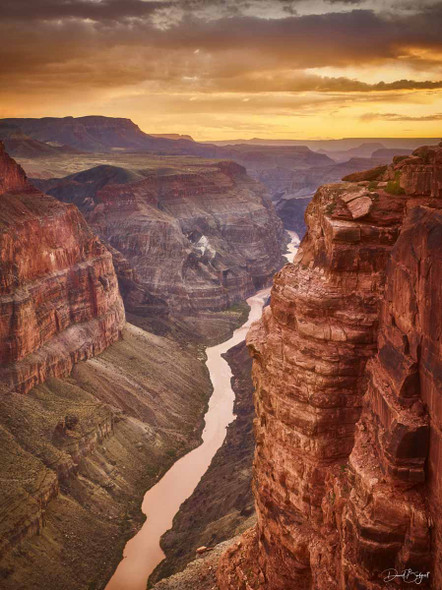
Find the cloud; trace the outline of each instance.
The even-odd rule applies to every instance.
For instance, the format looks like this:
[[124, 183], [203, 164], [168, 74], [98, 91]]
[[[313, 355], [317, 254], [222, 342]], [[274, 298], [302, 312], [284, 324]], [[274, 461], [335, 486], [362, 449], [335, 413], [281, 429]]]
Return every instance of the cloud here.
[[[225, 77], [265, 70], [279, 71], [332, 66], [341, 67], [381, 63], [398, 59], [405, 64], [409, 56], [415, 69], [419, 69], [416, 47], [442, 54], [442, 8], [427, 8], [421, 13], [410, 16], [399, 13], [395, 15], [376, 13], [372, 10], [355, 10], [279, 18], [262, 18], [239, 15], [212, 19], [196, 17], [191, 8], [200, 3], [146, 2], [139, 0], [104, 0], [98, 1], [74, 0], [3, 0], [0, 5], [1, 33], [0, 59], [5, 76], [20, 71], [36, 77], [53, 63], [65, 64], [68, 77], [70, 61], [87, 57], [87, 62], [98, 60], [111, 46], [115, 58], [118, 49], [124, 60], [132, 50], [132, 63], [140, 53], [147, 59], [147, 65], [158, 59], [171, 69], [178, 52], [186, 63], [186, 75], [193, 76], [199, 73], [205, 78], [215, 77], [222, 64], [227, 73]], [[180, 18], [170, 17], [167, 29], [156, 26], [158, 16], [178, 6], [186, 8]], [[199, 49], [198, 60], [189, 58]], [[163, 59], [163, 52], [169, 53], [171, 60]], [[15, 26], [13, 18], [20, 19], [20, 24]], [[363, 81], [358, 88], [363, 91]]]
[[329, 4], [344, 4], [357, 5], [363, 3], [364, 0], [324, 0]]
[[368, 122], [378, 120], [397, 122], [423, 122], [442, 121], [442, 113], [438, 113], [434, 114], [419, 116], [410, 116], [393, 113], [364, 113], [360, 118], [361, 121]]
[[[414, 3], [414, 11], [396, 6], [390, 10], [376, 0], [316, 0], [310, 4], [317, 14], [304, 14], [307, 0], [0, 0], [0, 63], [0, 94], [11, 115], [18, 104], [65, 105], [67, 114], [74, 98], [88, 110], [88, 104], [100, 106], [105, 101], [122, 102], [122, 97], [131, 97], [148, 112], [153, 101], [158, 114], [167, 102], [170, 113], [174, 105], [186, 113], [215, 113], [217, 109], [249, 116], [260, 113], [300, 117], [316, 108], [330, 109], [360, 103], [365, 111], [377, 110], [368, 103], [412, 102], [418, 96], [429, 101], [442, 90], [442, 8], [436, 4]], [[394, 80], [394, 64], [400, 65], [399, 79]], [[384, 66], [388, 76], [381, 82], [371, 82], [379, 79]], [[329, 75], [315, 75], [315, 68], [324, 68]]]
[[442, 80], [431, 81], [433, 80], [421, 81], [406, 79], [389, 82], [368, 83], [346, 77], [339, 77], [321, 76], [303, 72], [299, 70], [286, 72], [250, 71], [224, 77], [213, 77], [205, 83], [204, 78], [198, 80], [199, 91], [211, 91], [215, 88], [220, 91], [257, 93], [262, 92], [306, 92], [371, 93], [391, 93], [401, 91], [424, 90], [435, 90], [442, 89]]
[[0, 18], [13, 20], [24, 21], [36, 20], [40, 21], [64, 19], [68, 18], [88, 19], [100, 21], [115, 21], [128, 18], [149, 16], [158, 9], [168, 7], [170, 3], [152, 1], [136, 0], [34, 0], [2, 0], [0, 7]]

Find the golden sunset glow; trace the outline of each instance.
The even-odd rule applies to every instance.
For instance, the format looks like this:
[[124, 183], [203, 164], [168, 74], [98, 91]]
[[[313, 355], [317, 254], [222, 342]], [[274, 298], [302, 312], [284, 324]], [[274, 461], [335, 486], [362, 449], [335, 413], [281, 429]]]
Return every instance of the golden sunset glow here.
[[412, 4], [405, 0], [386, 2], [379, 0], [293, 0], [246, 1], [208, 0], [145, 1], [141, 0], [9, 0], [0, 5], [2, 41], [1, 62], [0, 117], [82, 116], [92, 114], [132, 118], [147, 133], [185, 133], [199, 140], [260, 137], [273, 138], [404, 137], [437, 137], [442, 135], [442, 13], [441, 3], [429, 0]]

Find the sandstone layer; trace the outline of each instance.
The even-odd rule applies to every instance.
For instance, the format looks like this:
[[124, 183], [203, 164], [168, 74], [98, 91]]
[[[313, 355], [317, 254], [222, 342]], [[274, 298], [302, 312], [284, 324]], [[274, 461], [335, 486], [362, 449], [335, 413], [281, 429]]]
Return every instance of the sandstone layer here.
[[441, 503], [440, 465], [442, 450], [440, 436], [442, 377], [441, 331], [442, 189], [442, 146], [418, 149], [409, 157], [395, 158], [391, 166], [356, 176], [352, 182], [320, 187], [306, 213], [308, 229], [293, 265], [287, 265], [275, 278], [270, 307], [249, 334], [249, 344], [254, 360], [253, 374], [256, 392], [254, 491], [258, 518], [257, 528], [246, 535], [241, 546], [230, 549], [222, 559], [217, 577], [221, 590], [260, 588], [271, 590], [380, 589], [386, 587], [387, 568], [431, 573], [429, 579], [423, 577], [421, 587], [441, 588]]
[[28, 183], [23, 171], [5, 152], [2, 145], [0, 151], [0, 290], [1, 315], [0, 322], [0, 377], [7, 390], [26, 391], [49, 377], [59, 377], [69, 373], [74, 363], [98, 353], [117, 340], [124, 323], [124, 311], [111, 254], [88, 226], [76, 206], [64, 204], [40, 192]]
[[225, 309], [234, 303], [247, 298], [252, 292], [268, 283], [274, 273], [282, 264], [281, 247], [283, 240], [282, 226], [262, 186], [249, 178], [242, 167], [232, 162], [213, 162], [159, 158], [140, 158], [127, 167], [102, 165], [63, 178], [37, 182], [40, 187], [61, 200], [74, 202], [100, 237], [113, 248], [115, 263], [126, 308], [138, 314], [167, 313], [192, 313], [200, 311]]

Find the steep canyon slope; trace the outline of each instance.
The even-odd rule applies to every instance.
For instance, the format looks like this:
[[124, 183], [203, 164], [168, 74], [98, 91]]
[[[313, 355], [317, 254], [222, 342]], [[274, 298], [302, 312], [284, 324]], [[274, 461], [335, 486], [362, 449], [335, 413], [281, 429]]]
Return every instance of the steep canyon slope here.
[[0, 587], [5, 590], [78, 588], [86, 589], [103, 587], [120, 559], [122, 546], [141, 520], [139, 508], [143, 494], [175, 460], [200, 442], [204, 412], [212, 389], [201, 345], [157, 336], [126, 323], [111, 253], [92, 231], [75, 205], [58, 201], [32, 187], [22, 170], [0, 147], [0, 377]]
[[259, 523], [223, 556], [218, 572], [219, 589], [317, 590], [359, 588], [378, 590], [386, 587], [386, 568], [431, 573], [422, 579], [421, 587], [442, 588], [441, 458], [442, 328], [442, 146], [418, 148], [412, 156], [395, 158], [391, 166], [351, 177], [352, 182], [320, 187], [306, 213], [308, 228], [293, 265], [288, 265], [276, 275], [269, 308], [251, 330], [248, 341], [254, 360], [253, 376], [256, 389], [254, 492]]
[[59, 179], [35, 180], [38, 186], [60, 200], [74, 202], [80, 209], [93, 229], [112, 249], [126, 309], [142, 315], [157, 312], [183, 314], [222, 310], [247, 297], [258, 288], [268, 283], [274, 272], [282, 266], [281, 246], [283, 239], [282, 225], [265, 193], [264, 188], [247, 176], [244, 168], [232, 162], [217, 162], [191, 159], [137, 156], [121, 156], [114, 161], [122, 165], [100, 165]]
[[69, 373], [74, 363], [98, 353], [117, 340], [124, 323], [124, 311], [110, 253], [90, 229], [76, 207], [64, 204], [36, 190], [27, 180], [23, 171], [5, 152], [0, 143], [0, 271], [1, 275], [0, 296], [2, 310], [0, 328], [0, 378], [6, 388], [24, 392], [49, 377], [59, 377]]

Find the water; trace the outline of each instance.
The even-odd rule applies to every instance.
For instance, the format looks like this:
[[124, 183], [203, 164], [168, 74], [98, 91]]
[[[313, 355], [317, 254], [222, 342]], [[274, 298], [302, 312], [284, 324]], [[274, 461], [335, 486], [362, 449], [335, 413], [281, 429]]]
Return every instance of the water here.
[[288, 252], [285, 256], [288, 261], [288, 262], [292, 262], [300, 243], [300, 239], [297, 233], [293, 231], [287, 230], [286, 230], [289, 235], [290, 235], [291, 241], [287, 246]]
[[[105, 590], [145, 590], [148, 577], [165, 556], [159, 544], [161, 536], [171, 528], [174, 515], [178, 512], [180, 505], [191, 495], [209, 466], [214, 455], [223, 442], [226, 434], [226, 427], [235, 417], [233, 413], [234, 393], [231, 387], [231, 371], [229, 365], [221, 356], [229, 349], [244, 340], [250, 325], [261, 317], [262, 310], [270, 292], [270, 287], [260, 291], [247, 300], [250, 310], [248, 321], [235, 331], [230, 339], [220, 344], [206, 349], [207, 364], [214, 390], [209, 402], [209, 406], [205, 418], [205, 426], [202, 436], [203, 441], [201, 445], [177, 461], [158, 482], [145, 494], [142, 505], [142, 511], [147, 517], [141, 529], [125, 546], [122, 559], [113, 576], [107, 585]], [[288, 247], [289, 253], [285, 256], [291, 263], [300, 240], [295, 232], [289, 232], [292, 240]]]

